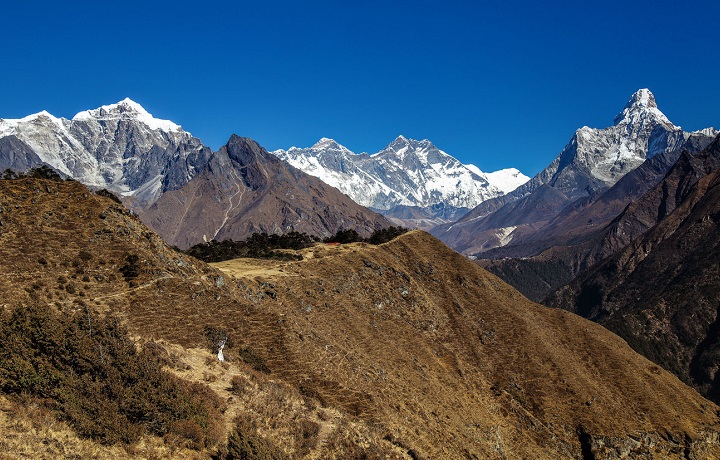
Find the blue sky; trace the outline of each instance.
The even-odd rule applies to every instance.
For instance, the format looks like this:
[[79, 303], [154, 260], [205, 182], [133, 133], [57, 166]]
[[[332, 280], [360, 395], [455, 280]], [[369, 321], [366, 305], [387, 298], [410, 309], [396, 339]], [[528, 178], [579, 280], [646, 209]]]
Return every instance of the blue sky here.
[[13, 2], [3, 6], [3, 28], [0, 46], [0, 118], [18, 118], [44, 109], [68, 119], [78, 112], [131, 97], [158, 118], [172, 119], [216, 150], [234, 133], [253, 138], [269, 149], [312, 146], [320, 137], [331, 137], [356, 152], [380, 150], [398, 135], [429, 140], [452, 155], [487, 171], [513, 166], [532, 176], [554, 159], [579, 126], [607, 127], [634, 91], [645, 86], [653, 90], [661, 110], [675, 123], [691, 130], [720, 125], [720, 40], [715, 32], [720, 3], [716, 1], [489, 2], [365, 1], [170, 2], [129, 0], [120, 2]]

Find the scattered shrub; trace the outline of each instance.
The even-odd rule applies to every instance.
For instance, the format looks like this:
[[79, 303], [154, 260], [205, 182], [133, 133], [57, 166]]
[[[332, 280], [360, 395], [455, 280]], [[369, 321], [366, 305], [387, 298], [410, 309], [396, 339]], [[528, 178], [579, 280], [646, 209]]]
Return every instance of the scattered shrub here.
[[12, 311], [0, 314], [0, 390], [8, 394], [27, 395], [47, 400], [79, 434], [107, 444], [135, 442], [145, 431], [162, 437], [169, 433], [187, 440], [188, 445], [198, 448], [217, 445], [222, 439], [222, 404], [217, 395], [205, 385], [186, 382], [162, 370], [159, 361], [149, 353], [140, 353], [126, 331], [116, 318], [101, 318], [87, 309], [74, 314], [61, 314], [46, 305], [38, 306], [19, 306]]
[[366, 242], [377, 245], [388, 242], [405, 233], [409, 230], [399, 226], [391, 226], [391, 227], [380, 229], [375, 231], [366, 241]]
[[334, 242], [344, 244], [356, 242], [365, 242], [377, 245], [387, 242], [407, 232], [408, 229], [401, 227], [390, 226], [390, 227], [377, 230], [369, 237], [365, 238], [361, 237], [358, 232], [352, 229], [346, 229], [338, 231], [336, 234], [324, 240], [325, 243]]
[[364, 241], [364, 237], [363, 239], [356, 230], [352, 229], [341, 229], [334, 235], [325, 239], [324, 242], [334, 242], [343, 244], [347, 244], [355, 242], [359, 242]]
[[[300, 260], [302, 256], [276, 251], [280, 249], [286, 249], [297, 250], [309, 247], [321, 240], [319, 238], [298, 232], [291, 232], [283, 235], [254, 233], [250, 238], [244, 241], [225, 240], [220, 242], [214, 240], [206, 243], [197, 244], [189, 249], [184, 253], [206, 262], [218, 262], [238, 258], [254, 258], [284, 260]], [[363, 238], [355, 229], [344, 229], [339, 231], [334, 235], [322, 241], [327, 242], [333, 242], [345, 244], [355, 242], [368, 242], [372, 244], [380, 244], [391, 240], [409, 230], [404, 228], [391, 226], [374, 232], [369, 238]]]
[[2, 178], [5, 180], [14, 180], [19, 178], [19, 177], [18, 173], [13, 170], [9, 168], [3, 172], [3, 174]]
[[27, 177], [33, 178], [46, 179], [56, 181], [63, 181], [62, 177], [52, 168], [46, 165], [41, 165], [41, 166], [30, 169], [27, 174]]
[[232, 345], [230, 342], [228, 333], [223, 329], [213, 327], [209, 326], [205, 326], [203, 331], [206, 339], [206, 345], [209, 351], [214, 354], [218, 353], [221, 346], [228, 348]]
[[233, 394], [239, 395], [243, 393], [250, 385], [248, 381], [244, 376], [240, 375], [235, 375], [231, 378], [230, 385], [231, 385], [230, 390]]
[[239, 351], [239, 355], [242, 360], [246, 363], [253, 369], [259, 372], [268, 373], [271, 371], [261, 356], [257, 355], [253, 349], [249, 347], [245, 347]]
[[139, 256], [134, 254], [131, 254], [126, 257], [126, 264], [122, 266], [119, 270], [123, 275], [126, 281], [130, 281], [138, 277], [140, 273]]
[[195, 245], [185, 252], [198, 259], [208, 262], [216, 262], [238, 258], [254, 258], [284, 260], [300, 260], [301, 256], [276, 251], [280, 249], [287, 249], [298, 250], [310, 246], [320, 240], [304, 233], [292, 232], [283, 235], [255, 233], [245, 241], [225, 240], [221, 242], [212, 241]]
[[320, 430], [320, 425], [314, 421], [304, 418], [297, 422], [297, 450], [303, 455], [307, 454], [309, 450], [315, 447]]
[[236, 426], [233, 430], [228, 438], [227, 445], [227, 450], [223, 458], [227, 460], [282, 460], [286, 458], [280, 449], [271, 442], [257, 434], [255, 427], [248, 423], [238, 420]]
[[320, 392], [314, 387], [303, 384], [300, 384], [298, 387], [299, 393], [307, 398], [317, 400], [321, 406], [326, 407], [327, 403]]

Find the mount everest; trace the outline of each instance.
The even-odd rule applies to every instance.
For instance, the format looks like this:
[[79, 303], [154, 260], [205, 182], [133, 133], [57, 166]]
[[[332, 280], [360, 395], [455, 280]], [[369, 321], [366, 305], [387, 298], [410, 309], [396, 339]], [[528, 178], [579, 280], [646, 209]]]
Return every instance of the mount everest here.
[[293, 148], [271, 152], [281, 159], [339, 189], [358, 203], [376, 210], [403, 223], [425, 226], [454, 220], [484, 201], [505, 194], [530, 179], [515, 169], [507, 169], [491, 173], [484, 173], [474, 165], [466, 165], [439, 149], [427, 139], [419, 141], [400, 136], [382, 150], [372, 155], [366, 153], [356, 154], [332, 139], [324, 138], [309, 148]]

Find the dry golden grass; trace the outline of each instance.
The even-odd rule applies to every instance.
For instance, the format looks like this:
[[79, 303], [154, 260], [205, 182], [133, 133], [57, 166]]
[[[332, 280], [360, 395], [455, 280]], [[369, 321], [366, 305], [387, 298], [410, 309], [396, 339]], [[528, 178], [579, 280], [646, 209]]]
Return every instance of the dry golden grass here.
[[[56, 303], [62, 311], [88, 307], [122, 315], [138, 339], [161, 341], [170, 352], [173, 372], [187, 379], [207, 383], [229, 404], [224, 416], [227, 430], [238, 416], [250, 421], [255, 431], [295, 457], [314, 458], [510, 458], [581, 458], [580, 430], [588, 433], [598, 458], [624, 452], [631, 456], [678, 457], [686, 448], [697, 458], [720, 458], [718, 407], [629, 349], [623, 341], [598, 326], [566, 312], [544, 308], [530, 302], [499, 280], [423, 232], [411, 232], [385, 245], [318, 246], [305, 250], [303, 261], [285, 262], [232, 261], [223, 266], [226, 273], [172, 251], [133, 217], [75, 184], [38, 183], [0, 183], [0, 206], [9, 210], [0, 215], [0, 284], [7, 307], [32, 301]], [[225, 329], [233, 342], [226, 349], [227, 364], [217, 363], [206, 348], [205, 327]], [[138, 279], [125, 280], [119, 270], [129, 254], [137, 254], [141, 263]], [[81, 249], [93, 254], [88, 261], [80, 257]]]
[[146, 436], [137, 443], [129, 446], [103, 446], [90, 440], [79, 438], [73, 430], [64, 423], [57, 420], [56, 415], [38, 403], [28, 399], [17, 401], [0, 395], [0, 459], [158, 459], [205, 459], [209, 457], [205, 454], [187, 449], [179, 449], [165, 444], [161, 438]]

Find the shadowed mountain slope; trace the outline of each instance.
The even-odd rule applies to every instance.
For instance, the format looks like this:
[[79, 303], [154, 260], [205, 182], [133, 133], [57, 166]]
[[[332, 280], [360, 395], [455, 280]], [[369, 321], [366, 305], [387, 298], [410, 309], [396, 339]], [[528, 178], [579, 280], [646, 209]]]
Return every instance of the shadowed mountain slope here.
[[140, 217], [168, 243], [185, 248], [204, 241], [229, 239], [242, 240], [254, 233], [285, 233], [296, 231], [322, 237], [331, 236], [339, 230], [351, 228], [366, 236], [374, 231], [392, 225], [385, 218], [355, 203], [336, 189], [282, 161], [258, 145], [255, 141], [233, 135], [225, 146], [215, 153], [203, 171], [180, 189], [165, 193], [152, 207], [139, 213]]
[[574, 277], [622, 249], [672, 212], [690, 188], [701, 178], [720, 166], [720, 142], [717, 137], [705, 150], [698, 151], [693, 148], [679, 156], [675, 154], [657, 155], [626, 175], [611, 188], [603, 193], [566, 208], [540, 232], [523, 242], [486, 252], [487, 260], [478, 260], [479, 264], [501, 277], [531, 299], [539, 302], [556, 289], [572, 281]]
[[[568, 312], [533, 304], [492, 274], [485, 271], [424, 232], [411, 232], [385, 244], [318, 245], [301, 251], [303, 261], [281, 262], [239, 260], [222, 263], [225, 273], [173, 251], [139, 221], [111, 200], [96, 196], [77, 183], [22, 179], [0, 182], [0, 284], [5, 309], [27, 302], [52, 303], [61, 311], [88, 308], [121, 315], [137, 338], [160, 341], [189, 356], [206, 342], [207, 326], [224, 330], [231, 339], [225, 350], [229, 363], [218, 371], [202, 360], [191, 361], [178, 372], [211, 382], [214, 390], [227, 397], [231, 374], [243, 375], [247, 384], [229, 400], [226, 418], [238, 414], [255, 419], [254, 431], [282, 442], [286, 425], [279, 425], [292, 406], [302, 418], [319, 416], [315, 447], [302, 451], [297, 445], [281, 443], [287, 455], [303, 458], [351, 458], [358, 453], [373, 458], [610, 458], [621, 456], [713, 458], [720, 455], [718, 408], [671, 375], [633, 352], [624, 341], [597, 325]], [[306, 399], [282, 399], [292, 391], [280, 388], [293, 388]], [[254, 398], [269, 403], [252, 406]], [[321, 406], [308, 407], [308, 397]]]
[[[686, 181], [670, 181], [656, 190], [666, 198], [658, 201], [660, 214], [672, 209], [660, 222], [620, 251], [556, 292], [546, 300], [549, 305], [572, 310], [605, 326], [622, 336], [638, 351], [676, 374], [713, 400], [720, 401], [720, 380], [718, 354], [720, 348], [718, 296], [720, 292], [720, 172], [716, 163], [715, 171], [699, 180], [687, 191], [694, 178], [685, 176]], [[676, 168], [688, 167], [691, 158], [683, 157]], [[635, 213], [637, 219], [643, 214]]]

